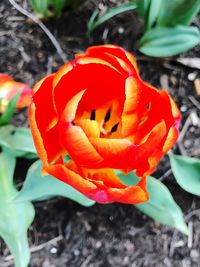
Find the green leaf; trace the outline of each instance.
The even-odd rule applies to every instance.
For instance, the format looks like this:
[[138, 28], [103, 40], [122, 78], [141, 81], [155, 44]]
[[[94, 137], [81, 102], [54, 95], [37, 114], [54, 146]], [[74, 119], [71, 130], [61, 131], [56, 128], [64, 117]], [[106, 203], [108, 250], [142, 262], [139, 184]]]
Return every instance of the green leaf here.
[[200, 160], [196, 158], [181, 156], [170, 154], [169, 154], [171, 165], [172, 171], [177, 182], [182, 188], [188, 192], [189, 192], [198, 196], [200, 196]]
[[158, 15], [160, 11], [161, 5], [163, 1], [164, 0], [151, 0], [149, 7], [148, 14], [146, 17], [146, 30], [149, 30], [153, 25], [156, 21]]
[[54, 0], [52, 1], [51, 2], [52, 6], [53, 4], [53, 9], [55, 16], [59, 17], [61, 14], [64, 7], [66, 3], [66, 0]]
[[29, 128], [18, 127], [18, 128], [11, 125], [6, 125], [8, 126], [0, 127], [0, 145], [1, 145], [8, 148], [8, 149], [12, 150], [13, 155], [19, 157], [38, 158], [37, 153], [35, 149], [31, 133]]
[[68, 198], [84, 206], [90, 206], [94, 204], [95, 202], [89, 199], [79, 192], [70, 186], [49, 175], [47, 176], [42, 176], [41, 171], [42, 165], [40, 160], [32, 164], [28, 171], [22, 190], [21, 190], [16, 198], [17, 201], [25, 201], [42, 200], [50, 198], [50, 197], [61, 196]]
[[0, 116], [0, 126], [3, 125], [8, 124], [12, 118], [16, 108], [17, 102], [20, 96], [21, 92], [21, 90], [19, 90], [15, 95], [9, 102], [7, 108], [6, 106], [6, 110], [2, 113], [4, 114]]
[[126, 3], [122, 4], [119, 6], [113, 8], [109, 10], [104, 14], [100, 16], [97, 19], [98, 11], [96, 10], [94, 11], [88, 23], [87, 30], [87, 35], [89, 35], [99, 26], [103, 23], [117, 15], [118, 15], [124, 12], [136, 9], [137, 6], [136, 5], [132, 0], [130, 3]]
[[30, 3], [34, 11], [46, 19], [53, 16], [59, 17], [61, 15], [62, 11], [65, 7], [70, 8], [76, 8], [84, 2], [83, 0], [29, 0]]
[[48, 18], [48, 12], [49, 0], [29, 0], [30, 3], [35, 13], [42, 15], [44, 18]]
[[140, 46], [139, 50], [144, 54], [155, 57], [166, 57], [175, 55], [186, 51], [192, 48], [200, 42], [200, 35], [198, 29], [195, 27], [179, 26], [181, 25], [171, 28], [157, 27], [153, 29], [146, 32], [143, 36], [140, 41]]
[[157, 221], [161, 223], [175, 228], [187, 235], [188, 231], [187, 226], [184, 221], [182, 212], [180, 208], [176, 203], [173, 198], [170, 192], [165, 185], [158, 180], [152, 177], [147, 177], [147, 190], [149, 194], [150, 198], [147, 202], [135, 205], [138, 209], [150, 217]]
[[200, 9], [200, 0], [164, 0], [166, 1], [162, 1], [162, 7], [160, 10], [159, 15], [157, 21], [158, 25], [163, 26], [170, 26], [180, 24], [185, 25], [189, 25]]
[[128, 186], [132, 186], [137, 184], [140, 180], [140, 179], [133, 171], [126, 175], [126, 174], [121, 173], [121, 171], [117, 170], [115, 170], [115, 172], [122, 182], [123, 183]]
[[31, 203], [28, 202], [22, 203], [15, 202], [13, 199], [16, 195], [17, 191], [13, 183], [13, 177], [15, 165], [15, 158], [11, 155], [5, 149], [0, 155], [0, 236], [2, 237], [9, 248], [14, 258], [15, 263], [15, 267], [27, 267], [29, 262], [30, 256], [27, 235], [27, 230], [34, 218], [34, 209]]
[[149, 10], [151, 2], [151, 0], [136, 0], [137, 7], [137, 11], [139, 15], [143, 18], [145, 22], [147, 21]]
[[87, 27], [87, 31], [86, 35], [89, 36], [91, 35], [89, 34], [93, 33], [91, 32], [95, 30], [95, 25], [94, 27], [95, 23], [95, 19], [97, 18], [98, 14], [99, 13], [97, 9], [95, 10], [94, 10], [88, 22]]

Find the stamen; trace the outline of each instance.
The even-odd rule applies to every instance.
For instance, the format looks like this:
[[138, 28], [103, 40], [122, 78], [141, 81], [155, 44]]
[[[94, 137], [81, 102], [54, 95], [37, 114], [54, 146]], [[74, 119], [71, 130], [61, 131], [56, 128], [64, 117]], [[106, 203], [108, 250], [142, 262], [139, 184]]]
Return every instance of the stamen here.
[[116, 132], [119, 124], [119, 121], [118, 123], [114, 125], [111, 129], [111, 133], [114, 132]]
[[103, 120], [101, 121], [99, 127], [100, 125], [100, 132], [105, 135], [107, 135], [107, 131], [103, 128], [104, 126], [104, 121]]
[[110, 118], [111, 114], [111, 110], [109, 109], [106, 114], [104, 120], [104, 122], [107, 122]]
[[141, 126], [147, 121], [148, 117], [149, 116], [144, 116], [146, 117], [143, 117], [140, 119], [139, 126]]
[[95, 111], [96, 110], [92, 109], [90, 117], [90, 120], [95, 120]]
[[149, 103], [146, 105], [146, 109], [149, 110], [151, 109], [151, 103]]

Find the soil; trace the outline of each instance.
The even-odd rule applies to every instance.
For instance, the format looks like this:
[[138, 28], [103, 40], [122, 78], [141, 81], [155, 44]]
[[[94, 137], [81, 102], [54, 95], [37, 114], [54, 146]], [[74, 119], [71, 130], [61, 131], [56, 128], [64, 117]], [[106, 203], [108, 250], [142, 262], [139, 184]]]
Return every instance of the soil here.
[[[132, 206], [119, 204], [105, 205], [96, 204], [89, 208], [85, 208], [67, 199], [59, 198], [50, 201], [35, 203], [36, 213], [35, 220], [29, 231], [30, 246], [33, 251], [31, 257], [30, 267], [159, 267], [200, 267], [200, 217], [197, 211], [200, 207], [199, 198], [180, 189], [171, 173], [168, 158], [164, 157], [153, 176], [161, 178], [171, 191], [175, 199], [182, 209], [192, 232], [192, 245], [188, 245], [188, 238], [175, 230], [155, 222], [143, 215]], [[56, 38], [66, 55], [68, 60], [72, 59], [75, 53], [84, 51], [87, 46], [97, 44], [111, 43], [120, 45], [132, 52], [137, 58], [142, 78], [159, 88], [164, 87], [173, 95], [182, 113], [182, 128], [184, 132], [183, 138], [174, 149], [176, 153], [192, 156], [200, 157], [200, 128], [195, 119], [200, 118], [200, 98], [195, 89], [194, 80], [200, 77], [200, 70], [179, 64], [175, 58], [158, 60], [146, 57], [138, 52], [137, 43], [142, 31], [142, 23], [134, 12], [127, 12], [116, 17], [99, 27], [89, 39], [85, 35], [87, 22], [96, 6], [102, 10], [124, 1], [103, 1], [87, 0], [83, 6], [75, 11], [65, 12], [61, 19], [44, 22]], [[0, 72], [8, 73], [16, 80], [26, 82], [32, 86], [45, 75], [58, 69], [63, 63], [51, 42], [38, 25], [30, 22], [24, 15], [20, 13], [6, 0], [1, 0], [0, 7]], [[0, 240], [0, 266], [13, 266], [12, 260], [8, 258], [9, 252], [2, 240]], [[26, 113], [19, 111], [13, 122], [18, 125], [28, 125]], [[187, 53], [180, 55], [181, 58], [188, 58], [199, 57], [200, 45]], [[16, 175], [21, 177], [25, 173], [23, 160], [19, 160]], [[17, 2], [26, 9], [30, 10], [27, 2], [22, 0]], [[194, 24], [200, 27], [200, 16], [194, 20]]]

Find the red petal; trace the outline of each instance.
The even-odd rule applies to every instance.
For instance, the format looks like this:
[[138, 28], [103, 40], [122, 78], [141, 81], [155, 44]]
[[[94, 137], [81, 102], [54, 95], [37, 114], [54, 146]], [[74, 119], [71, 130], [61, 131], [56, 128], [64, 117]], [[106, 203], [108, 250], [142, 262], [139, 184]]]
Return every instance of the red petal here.
[[2, 111], [3, 112], [7, 105], [10, 100], [15, 96], [18, 91], [22, 91], [21, 92], [20, 96], [17, 102], [16, 108], [20, 109], [21, 108], [28, 106], [30, 104], [31, 100], [32, 91], [30, 87], [26, 84], [14, 81], [11, 77], [5, 74], [0, 74], [0, 98], [4, 100], [5, 104], [5, 106]]
[[[35, 88], [34, 87], [35, 93], [33, 96], [33, 102], [30, 107], [29, 117], [30, 121], [30, 125], [32, 130], [32, 133], [37, 150], [39, 155], [45, 163], [50, 162], [60, 156], [63, 152], [63, 150], [59, 144], [58, 139], [58, 128], [57, 123], [58, 119], [54, 107], [52, 95], [52, 86], [54, 75], [50, 75], [37, 84]], [[45, 116], [46, 113], [49, 116]]]
[[[138, 69], [136, 61], [132, 55], [121, 47], [114, 45], [99, 45], [101, 46], [97, 46], [89, 47], [86, 52], [86, 56], [91, 56], [100, 58], [104, 58], [105, 55], [110, 55], [120, 59], [124, 61], [132, 70], [130, 74], [137, 73], [138, 73]], [[115, 66], [117, 66], [116, 63], [114, 63], [112, 59], [106, 58], [106, 60]], [[82, 56], [84, 56], [83, 54]]]
[[[118, 97], [123, 104], [124, 94], [124, 79], [122, 75], [106, 62], [97, 59], [92, 63], [88, 63], [88, 59], [86, 58], [84, 59], [76, 60], [72, 62], [75, 67], [61, 78], [60, 77], [59, 83], [55, 86], [54, 91], [54, 97], [55, 105], [60, 117], [66, 105], [72, 97], [81, 91], [86, 89], [86, 90], [82, 98], [78, 109], [80, 114], [84, 111], [92, 112], [90, 110], [99, 108], [107, 102], [109, 102]], [[60, 75], [58, 70], [58, 72], [55, 76]]]

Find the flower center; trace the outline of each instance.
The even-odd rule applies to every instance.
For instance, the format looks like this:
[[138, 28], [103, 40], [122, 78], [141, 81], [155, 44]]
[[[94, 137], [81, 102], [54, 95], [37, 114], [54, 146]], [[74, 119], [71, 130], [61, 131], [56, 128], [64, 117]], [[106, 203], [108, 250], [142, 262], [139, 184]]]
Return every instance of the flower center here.
[[[94, 108], [90, 110], [86, 111], [82, 111], [82, 112], [78, 114], [72, 123], [75, 125], [79, 125], [84, 131], [88, 132], [88, 128], [86, 130], [85, 126], [86, 120], [88, 126], [86, 127], [90, 127], [89, 125], [96, 125], [95, 132], [98, 128], [99, 136], [101, 138], [120, 138], [121, 134], [120, 111], [119, 105], [117, 101], [113, 101], [113, 103], [108, 103], [102, 107]], [[92, 131], [90, 128], [90, 136]]]
[[[109, 109], [105, 109], [104, 112], [101, 109], [100, 111], [98, 110], [92, 109], [91, 113], [90, 114], [90, 120], [95, 120], [98, 122], [100, 131], [100, 137], [110, 137], [111, 134], [118, 131], [119, 122], [120, 121], [116, 122], [116, 117], [114, 121], [112, 119], [112, 113], [110, 107]], [[101, 113], [103, 113], [105, 114], [103, 118]], [[97, 117], [96, 115], [97, 113]], [[101, 114], [98, 114], [99, 113]]]

